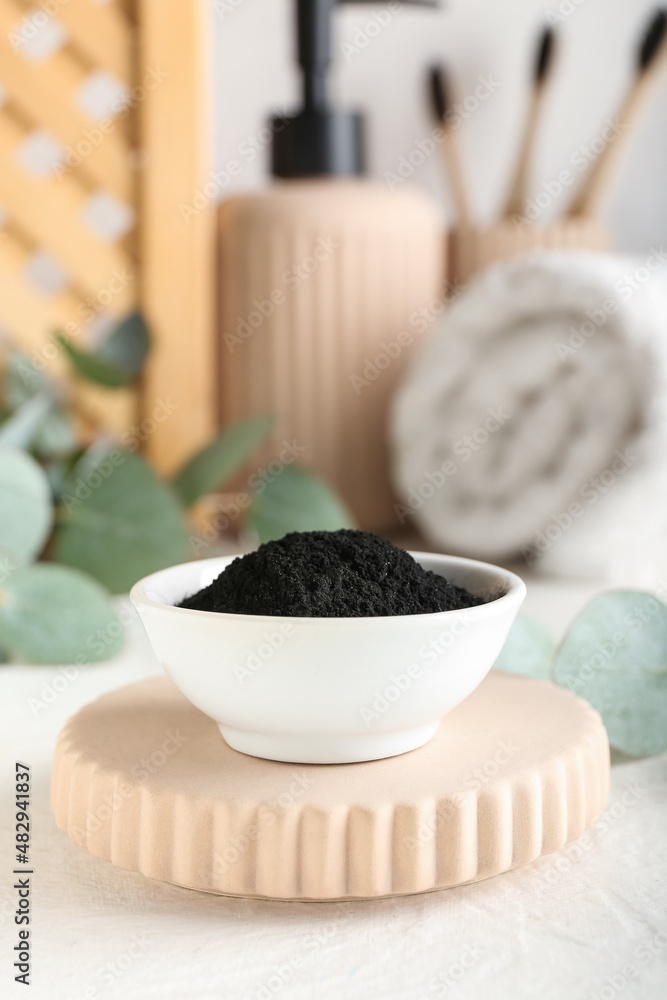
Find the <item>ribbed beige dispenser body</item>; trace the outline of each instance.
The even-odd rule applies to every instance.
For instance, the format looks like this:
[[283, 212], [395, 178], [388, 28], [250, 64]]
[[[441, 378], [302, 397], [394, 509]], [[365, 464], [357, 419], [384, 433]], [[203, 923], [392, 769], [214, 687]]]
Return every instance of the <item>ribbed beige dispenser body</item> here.
[[299, 459], [319, 472], [341, 493], [361, 527], [379, 529], [396, 523], [388, 472], [386, 432], [388, 405], [413, 348], [426, 330], [425, 314], [437, 309], [444, 273], [442, 232], [434, 207], [421, 193], [407, 185], [395, 191], [369, 180], [328, 178], [280, 180], [264, 191], [233, 197], [221, 206], [219, 235], [221, 256], [221, 349], [223, 413], [225, 424], [256, 413], [274, 414], [280, 432], [305, 450]]

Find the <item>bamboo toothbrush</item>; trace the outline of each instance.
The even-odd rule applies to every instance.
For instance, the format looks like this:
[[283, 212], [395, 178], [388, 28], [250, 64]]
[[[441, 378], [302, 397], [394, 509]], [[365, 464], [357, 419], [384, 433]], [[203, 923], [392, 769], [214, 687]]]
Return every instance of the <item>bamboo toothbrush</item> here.
[[519, 155], [503, 214], [506, 219], [516, 215], [523, 216], [528, 190], [529, 174], [535, 140], [541, 115], [546, 88], [553, 62], [555, 34], [551, 28], [545, 28], [541, 35], [534, 68], [532, 92], [528, 115], [525, 126]]
[[434, 66], [430, 72], [430, 86], [432, 106], [435, 119], [439, 122], [444, 132], [443, 151], [444, 160], [459, 227], [466, 228], [470, 225], [470, 214], [467, 194], [463, 176], [461, 155], [457, 132], [453, 127], [446, 73], [443, 66]]
[[[653, 16], [643, 36], [638, 53], [635, 76], [617, 117], [626, 134], [633, 119], [639, 112], [642, 102], [646, 99], [652, 82], [667, 54], [667, 9], [659, 8]], [[608, 143], [591, 164], [567, 213], [571, 217], [591, 214], [597, 210], [604, 196], [623, 142], [623, 135], [618, 135], [614, 141]]]

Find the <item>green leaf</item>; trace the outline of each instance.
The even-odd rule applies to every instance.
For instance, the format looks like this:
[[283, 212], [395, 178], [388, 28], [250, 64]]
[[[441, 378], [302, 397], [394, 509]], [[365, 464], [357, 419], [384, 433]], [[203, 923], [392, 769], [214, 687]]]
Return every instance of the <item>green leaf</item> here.
[[150, 348], [150, 339], [148, 329], [140, 312], [135, 312], [119, 323], [101, 344], [96, 352], [96, 356], [99, 360], [108, 362], [125, 372], [130, 379], [136, 378], [140, 373], [147, 355]]
[[119, 388], [130, 384], [138, 377], [150, 347], [150, 340], [148, 330], [141, 314], [135, 312], [119, 323], [106, 338], [95, 352], [82, 352], [60, 333], [55, 334], [55, 340], [68, 357], [76, 371], [88, 379], [109, 388]]
[[43, 371], [38, 370], [32, 362], [20, 351], [10, 351], [6, 361], [4, 375], [4, 401], [10, 409], [14, 410], [40, 392], [48, 394], [51, 388], [51, 384]]
[[0, 552], [13, 564], [29, 563], [41, 550], [51, 530], [53, 514], [50, 486], [46, 474], [36, 461], [22, 450], [0, 450]]
[[51, 401], [47, 409], [43, 403], [40, 407], [44, 412], [41, 419], [30, 421], [31, 433], [24, 434], [21, 446], [31, 450], [40, 457], [62, 456], [74, 449], [77, 441], [75, 430], [67, 412], [56, 400], [56, 392], [55, 388], [43, 371], [38, 370], [30, 360], [20, 352], [12, 350], [7, 359], [4, 375], [4, 397], [11, 409], [16, 410], [38, 395], [46, 397]]
[[36, 429], [31, 441], [31, 448], [39, 457], [48, 458], [55, 456], [65, 456], [77, 447], [77, 436], [73, 425], [66, 411], [54, 404], [47, 412]]
[[173, 484], [184, 504], [190, 506], [203, 496], [221, 486], [231, 475], [237, 471], [267, 436], [273, 424], [273, 418], [266, 416], [258, 416], [243, 421], [224, 431], [203, 449], [192, 457], [174, 478]]
[[556, 643], [546, 628], [536, 620], [524, 615], [518, 615], [510, 631], [502, 650], [494, 664], [494, 668], [506, 672], [543, 679], [549, 679], [551, 665], [556, 648]]
[[117, 449], [103, 457], [91, 469], [86, 456], [78, 463], [63, 490], [62, 522], [55, 533], [54, 557], [57, 561], [81, 568], [104, 583], [113, 593], [126, 592], [140, 577], [183, 560], [187, 552], [188, 532], [181, 507], [171, 488], [159, 479], [142, 458]]
[[27, 450], [43, 420], [52, 407], [53, 399], [47, 394], [39, 393], [18, 407], [8, 419], [4, 421], [0, 427], [0, 448], [6, 448]]
[[349, 514], [341, 502], [323, 480], [311, 473], [299, 468], [289, 466], [284, 468], [277, 476], [269, 481], [263, 480], [256, 492], [255, 498], [249, 512], [248, 525], [261, 542], [277, 539], [292, 531], [333, 530], [354, 526]]
[[589, 701], [602, 715], [611, 743], [615, 748], [636, 756], [655, 754], [667, 749], [667, 607], [651, 594], [638, 591], [611, 591], [594, 598], [572, 625], [559, 650], [554, 671], [557, 682]]
[[75, 450], [63, 457], [48, 458], [43, 467], [49, 481], [52, 497], [57, 505], [60, 501], [63, 490], [70, 476], [73, 469], [80, 459], [82, 455], [82, 449], [76, 448]]
[[81, 351], [77, 348], [61, 334], [57, 333], [55, 337], [56, 342], [66, 355], [77, 373], [91, 381], [109, 388], [119, 388], [129, 385], [132, 380], [131, 376], [116, 364], [105, 360], [94, 354]]
[[123, 633], [108, 596], [102, 587], [89, 577], [77, 570], [51, 564], [42, 563], [16, 571], [9, 580], [0, 585], [0, 641], [16, 657], [32, 663], [84, 663], [105, 659], [115, 654], [122, 647]]

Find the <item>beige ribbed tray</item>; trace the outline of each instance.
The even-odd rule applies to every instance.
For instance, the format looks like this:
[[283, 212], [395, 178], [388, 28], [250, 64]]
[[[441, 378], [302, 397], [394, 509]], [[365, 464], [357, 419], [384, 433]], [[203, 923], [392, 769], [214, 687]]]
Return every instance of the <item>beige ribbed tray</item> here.
[[305, 900], [363, 898], [420, 892], [486, 878], [554, 851], [582, 834], [606, 806], [609, 776], [609, 745], [601, 719], [587, 703], [548, 683], [492, 672], [476, 692], [445, 718], [432, 742], [415, 751], [383, 761], [340, 765], [300, 765], [261, 760], [231, 750], [222, 739], [215, 723], [191, 705], [165, 677], [146, 680], [104, 696], [75, 715], [61, 732], [56, 749], [51, 794], [56, 822], [76, 843], [117, 866], [155, 878], [214, 893]]

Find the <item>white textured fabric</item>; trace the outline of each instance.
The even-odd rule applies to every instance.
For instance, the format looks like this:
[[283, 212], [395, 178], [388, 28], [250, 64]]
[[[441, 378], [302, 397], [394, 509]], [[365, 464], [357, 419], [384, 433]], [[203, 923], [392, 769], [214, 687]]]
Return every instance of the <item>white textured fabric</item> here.
[[[341, 904], [285, 903], [216, 897], [153, 881], [117, 869], [75, 846], [56, 828], [48, 807], [48, 784], [55, 737], [68, 715], [103, 692], [160, 671], [137, 625], [131, 628], [129, 648], [113, 661], [84, 669], [64, 686], [59, 667], [0, 667], [0, 732], [2, 740], [0, 831], [3, 888], [0, 903], [0, 996], [52, 1000], [132, 1000], [240, 1000], [244, 998], [310, 1000], [416, 1000], [445, 997], [455, 1000], [531, 1000], [663, 1000], [667, 985], [667, 755], [639, 762], [619, 762], [613, 767], [610, 805], [598, 826], [573, 846], [523, 868], [474, 885], [409, 897]], [[12, 888], [13, 785], [14, 759], [26, 759], [32, 766], [33, 984], [29, 990], [12, 982], [15, 894]], [[595, 588], [541, 584], [530, 584], [526, 610], [560, 630]]]
[[660, 248], [642, 261], [610, 255], [538, 252], [499, 264], [479, 276], [447, 311], [420, 352], [396, 397], [391, 428], [396, 484], [406, 510], [440, 547], [483, 558], [497, 559], [522, 553], [549, 572], [653, 584], [667, 566], [667, 256]]

